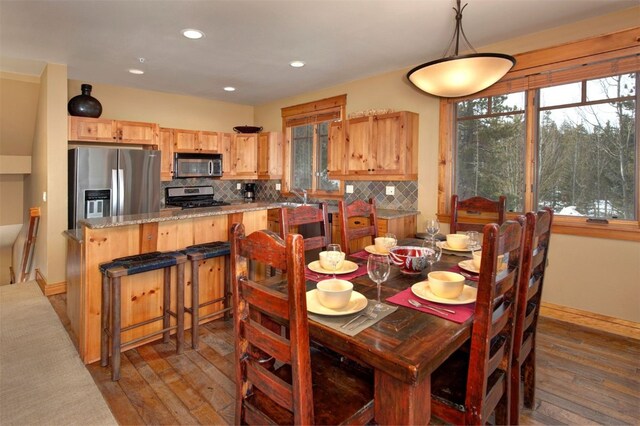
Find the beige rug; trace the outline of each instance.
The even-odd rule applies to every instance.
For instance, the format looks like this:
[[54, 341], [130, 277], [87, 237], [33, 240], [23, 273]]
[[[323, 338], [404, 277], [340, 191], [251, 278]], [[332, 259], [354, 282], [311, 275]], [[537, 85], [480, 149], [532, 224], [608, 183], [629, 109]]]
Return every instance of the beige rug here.
[[46, 297], [42, 293], [36, 283], [31, 282], [0, 287], [0, 425], [116, 425], [117, 423], [89, 373], [82, 363], [74, 346]]

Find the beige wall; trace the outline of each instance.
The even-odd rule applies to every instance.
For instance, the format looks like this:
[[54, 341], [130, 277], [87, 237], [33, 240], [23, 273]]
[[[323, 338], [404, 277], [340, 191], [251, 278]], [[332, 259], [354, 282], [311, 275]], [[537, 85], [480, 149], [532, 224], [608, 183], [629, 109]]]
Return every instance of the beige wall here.
[[[633, 321], [640, 322], [640, 243], [560, 235], [553, 235], [548, 273], [543, 294], [545, 301], [584, 310]], [[422, 231], [427, 217], [435, 214], [437, 207], [437, 171], [439, 102], [437, 98], [416, 91], [406, 83], [404, 76], [408, 69], [344, 84], [255, 107], [255, 122], [269, 130], [281, 130], [280, 108], [345, 93], [347, 94], [347, 112], [379, 108], [391, 108], [420, 113], [418, 207], [421, 213], [417, 222], [418, 230]], [[500, 43], [501, 51], [512, 54], [541, 48], [636, 26], [640, 7], [628, 10]], [[613, 282], [617, 288], [612, 289]]]
[[0, 155], [18, 155], [27, 156], [31, 155], [39, 93], [39, 77], [7, 73], [0, 73]]
[[24, 184], [23, 179], [23, 175], [12, 174], [10, 175], [0, 175], [0, 225], [18, 224], [23, 222], [23, 190]]

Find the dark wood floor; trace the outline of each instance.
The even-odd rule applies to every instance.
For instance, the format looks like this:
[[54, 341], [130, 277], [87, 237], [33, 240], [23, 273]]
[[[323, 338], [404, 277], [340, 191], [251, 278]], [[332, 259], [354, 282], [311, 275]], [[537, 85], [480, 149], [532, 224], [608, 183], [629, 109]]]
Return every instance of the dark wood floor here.
[[[181, 355], [176, 355], [174, 344], [151, 343], [124, 353], [122, 360], [121, 381], [111, 383], [109, 371], [95, 363], [87, 367], [105, 398], [119, 424], [232, 424], [234, 415], [233, 340], [232, 323], [218, 320], [201, 327], [200, 348], [197, 352], [189, 348]], [[640, 424], [640, 341], [634, 340], [543, 317], [539, 323], [537, 400], [535, 410], [523, 410], [521, 424], [570, 425], [597, 424], [615, 425], [622, 424]], [[71, 336], [76, 339], [68, 325], [65, 296], [57, 295], [49, 298]], [[190, 335], [187, 331], [187, 338], [190, 343]]]

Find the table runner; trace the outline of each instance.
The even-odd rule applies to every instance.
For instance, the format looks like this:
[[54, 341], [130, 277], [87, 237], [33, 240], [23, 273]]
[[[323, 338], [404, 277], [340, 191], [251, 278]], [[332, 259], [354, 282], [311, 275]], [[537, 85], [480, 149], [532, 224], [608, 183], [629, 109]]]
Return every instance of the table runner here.
[[[363, 330], [375, 324], [397, 310], [398, 307], [385, 304], [389, 309], [384, 312], [378, 314], [375, 319], [367, 319], [363, 323], [352, 329], [340, 327], [356, 316], [373, 308], [377, 302], [376, 300], [368, 300], [368, 305], [364, 310], [354, 314], [339, 316], [328, 316], [308, 313], [308, 317], [309, 319], [319, 323], [350, 336], [354, 336]], [[358, 323], [360, 319], [355, 322]]]
[[[402, 306], [421, 311], [422, 312], [437, 316], [441, 318], [455, 322], [460, 324], [468, 320], [473, 315], [475, 308], [475, 303], [471, 303], [462, 305], [455, 305], [441, 304], [427, 301], [414, 295], [410, 287], [386, 299], [386, 301]], [[447, 313], [440, 313], [427, 308], [418, 308], [412, 305], [408, 301], [409, 299], [413, 299], [423, 304], [450, 309], [455, 311], [455, 314]]]
[[[344, 274], [336, 274], [336, 278], [345, 280], [349, 281], [350, 280], [367, 274], [367, 265], [359, 265], [357, 270], [353, 272]], [[333, 274], [327, 274], [317, 273], [309, 269], [308, 266], [305, 266], [305, 278], [312, 281], [317, 282], [322, 280], [329, 279], [333, 278]]]

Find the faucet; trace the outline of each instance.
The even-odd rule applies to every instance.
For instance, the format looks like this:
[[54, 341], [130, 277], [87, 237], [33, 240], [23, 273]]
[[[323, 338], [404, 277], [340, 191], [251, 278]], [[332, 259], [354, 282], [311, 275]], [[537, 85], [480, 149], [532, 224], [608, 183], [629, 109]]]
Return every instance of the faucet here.
[[[295, 190], [297, 189], [291, 189], [290, 192], [302, 199], [304, 205], [306, 205], [308, 202], [308, 194], [306, 189], [301, 189]], [[300, 195], [300, 190], [303, 193], [301, 194]]]

